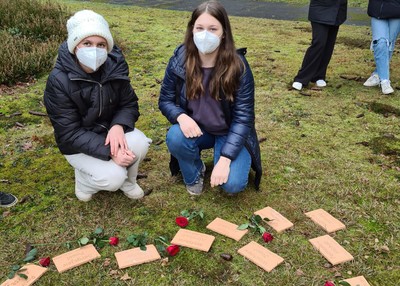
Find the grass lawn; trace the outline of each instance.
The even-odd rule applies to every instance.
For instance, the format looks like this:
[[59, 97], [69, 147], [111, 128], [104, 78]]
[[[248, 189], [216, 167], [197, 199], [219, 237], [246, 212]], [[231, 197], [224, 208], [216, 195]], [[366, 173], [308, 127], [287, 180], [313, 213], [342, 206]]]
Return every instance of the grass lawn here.
[[[34, 83], [0, 90], [0, 189], [17, 195], [20, 201], [13, 209], [0, 209], [0, 282], [5, 281], [12, 266], [24, 259], [26, 243], [60, 243], [37, 247], [39, 257], [60, 255], [68, 250], [62, 242], [75, 241], [91, 233], [99, 226], [107, 233], [121, 238], [117, 247], [106, 246], [99, 251], [102, 258], [60, 274], [52, 263], [47, 273], [34, 285], [323, 285], [326, 280], [340, 280], [362, 275], [373, 285], [395, 285], [400, 279], [400, 210], [400, 90], [389, 96], [381, 95], [379, 88], [364, 88], [362, 83], [374, 69], [373, 55], [369, 49], [370, 27], [342, 26], [327, 77], [328, 86], [322, 90], [307, 87], [302, 93], [290, 89], [291, 82], [301, 64], [304, 53], [311, 41], [310, 23], [235, 17], [231, 17], [236, 46], [248, 48], [247, 58], [252, 68], [256, 84], [256, 126], [261, 144], [264, 173], [259, 193], [251, 185], [236, 197], [229, 197], [209, 186], [210, 171], [206, 173], [205, 194], [194, 199], [188, 195], [181, 180], [170, 177], [168, 166], [169, 156], [164, 140], [169, 124], [158, 110], [158, 94], [166, 65], [174, 49], [183, 39], [189, 13], [85, 2], [64, 1], [73, 13], [86, 7], [104, 15], [110, 24], [114, 37], [123, 49], [130, 67], [132, 83], [139, 98], [141, 115], [137, 126], [153, 140], [147, 159], [141, 166], [140, 185], [146, 190], [153, 190], [150, 195], [139, 201], [128, 200], [121, 192], [97, 194], [89, 203], [78, 202], [74, 194], [74, 172], [55, 145], [52, 127], [47, 117], [34, 115], [30, 111], [45, 112], [42, 100], [47, 75], [43, 75]], [[161, 235], [171, 239], [179, 229], [174, 220], [185, 209], [203, 210], [205, 218], [191, 220], [187, 229], [215, 235], [216, 239], [208, 253], [185, 248], [176, 256], [168, 259], [119, 270], [113, 253], [131, 248], [126, 239], [129, 235], [147, 232], [149, 244]], [[295, 224], [292, 229], [279, 233], [264, 225], [276, 238], [266, 245], [260, 235], [250, 232], [238, 242], [205, 229], [216, 216], [240, 225], [253, 213], [267, 206], [272, 207]], [[313, 248], [308, 240], [326, 234], [303, 213], [322, 208], [344, 223], [347, 228], [330, 235], [354, 257], [353, 261], [333, 266]], [[285, 259], [269, 274], [238, 254], [236, 250], [254, 240]], [[394, 87], [400, 87], [400, 57], [396, 50], [392, 63], [391, 78]], [[212, 170], [211, 152], [203, 152], [207, 170]], [[233, 260], [228, 262], [220, 258], [221, 253], [232, 254]]]
[[[310, 3], [310, 0], [270, 0], [259, 0], [257, 1], [266, 2], [281, 2], [293, 4], [298, 5], [306, 5]], [[355, 0], [353, 1], [348, 1], [348, 6], [351, 7], [359, 7], [366, 8], [368, 5], [368, 1], [362, 0]]]

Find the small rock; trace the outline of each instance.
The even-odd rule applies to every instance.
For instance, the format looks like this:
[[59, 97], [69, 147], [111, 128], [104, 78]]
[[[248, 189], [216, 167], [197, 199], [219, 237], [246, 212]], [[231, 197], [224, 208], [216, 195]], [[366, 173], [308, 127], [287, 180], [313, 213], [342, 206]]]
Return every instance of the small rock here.
[[147, 189], [145, 190], [144, 191], [144, 196], [147, 196], [151, 194], [153, 190], [154, 189]]
[[227, 261], [231, 261], [233, 258], [233, 256], [231, 254], [223, 253], [219, 255], [221, 256], [220, 257], [225, 260]]
[[389, 247], [385, 245], [384, 245], [380, 247], [380, 251], [382, 252], [389, 253], [390, 251]]
[[138, 173], [137, 175], [137, 179], [141, 179], [149, 177], [147, 175], [147, 174], [142, 173]]

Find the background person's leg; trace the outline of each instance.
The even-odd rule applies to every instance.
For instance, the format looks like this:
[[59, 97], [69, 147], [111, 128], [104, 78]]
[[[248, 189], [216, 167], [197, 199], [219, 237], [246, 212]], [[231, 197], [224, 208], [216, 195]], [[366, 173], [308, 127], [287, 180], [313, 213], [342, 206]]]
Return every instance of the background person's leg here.
[[326, 42], [326, 44], [321, 57], [321, 61], [319, 66], [312, 80], [311, 81], [315, 82], [318, 80], [324, 80], [325, 82], [327, 69], [333, 54], [334, 49], [338, 32], [339, 28], [339, 26], [329, 26], [328, 32], [328, 36]]
[[317, 72], [319, 67], [322, 60], [323, 53], [326, 45], [329, 33], [329, 28], [330, 26], [317, 23], [311, 22], [312, 28], [312, 41], [310, 46], [307, 50], [304, 56], [303, 60], [302, 65], [298, 73], [294, 79], [294, 82], [299, 82], [304, 85], [306, 85], [313, 79]]
[[371, 17], [372, 42], [372, 46], [374, 53], [374, 58], [376, 66], [376, 70], [379, 77], [381, 81], [389, 79], [389, 21], [382, 19], [378, 19]]

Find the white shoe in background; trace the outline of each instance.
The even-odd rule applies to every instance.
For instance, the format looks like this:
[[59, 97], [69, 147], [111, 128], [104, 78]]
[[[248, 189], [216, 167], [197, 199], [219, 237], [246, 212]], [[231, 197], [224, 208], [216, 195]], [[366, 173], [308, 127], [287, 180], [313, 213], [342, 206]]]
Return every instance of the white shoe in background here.
[[382, 80], [380, 83], [383, 95], [384, 94], [389, 94], [394, 92], [394, 89], [391, 87], [390, 82], [389, 80]]
[[295, 89], [300, 91], [301, 90], [303, 86], [302, 83], [298, 82], [293, 82], [292, 87]]
[[326, 87], [327, 84], [325, 80], [321, 79], [316, 81], [316, 86], [319, 87]]
[[367, 87], [369, 87], [378, 86], [380, 83], [380, 79], [378, 75], [379, 74], [373, 73], [372, 74], [366, 81], [365, 81], [363, 85]]

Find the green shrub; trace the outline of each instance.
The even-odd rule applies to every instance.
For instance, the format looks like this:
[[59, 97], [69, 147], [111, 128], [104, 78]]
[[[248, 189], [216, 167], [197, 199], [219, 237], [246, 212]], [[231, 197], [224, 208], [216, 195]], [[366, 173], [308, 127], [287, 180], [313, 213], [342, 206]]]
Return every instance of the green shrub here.
[[69, 14], [65, 8], [59, 4], [50, 1], [30, 0], [0, 0], [0, 34], [3, 43], [0, 47], [0, 84], [5, 84], [10, 85], [20, 81], [26, 81], [39, 74], [46, 71], [51, 67], [59, 45], [66, 37], [66, 29], [65, 24]]

